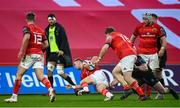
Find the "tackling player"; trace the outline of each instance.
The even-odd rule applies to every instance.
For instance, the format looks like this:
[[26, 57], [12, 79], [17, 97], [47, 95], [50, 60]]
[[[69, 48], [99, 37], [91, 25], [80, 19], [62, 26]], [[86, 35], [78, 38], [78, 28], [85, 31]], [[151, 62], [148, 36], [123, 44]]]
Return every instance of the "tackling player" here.
[[[164, 87], [161, 83], [161, 82], [156, 79], [151, 69], [149, 68], [148, 67], [144, 59], [139, 56], [138, 57], [138, 58], [135, 64], [135, 67], [133, 71], [132, 76], [138, 81], [139, 85], [141, 85], [145, 83], [146, 84], [147, 84], [153, 88], [157, 91], [159, 92], [157, 93], [164, 94], [168, 93], [172, 94], [172, 95], [177, 101], [179, 98], [179, 97], [177, 93], [172, 89], [167, 87]], [[128, 94], [123, 94], [125, 95], [121, 96], [121, 100], [125, 99], [126, 98], [130, 95], [130, 93]]]
[[44, 57], [43, 50], [45, 50], [47, 48], [48, 44], [48, 42], [45, 35], [43, 30], [39, 27], [35, 25], [35, 14], [32, 12], [28, 13], [26, 16], [27, 27], [26, 25], [23, 29], [23, 37], [22, 44], [20, 50], [18, 54], [18, 57], [20, 61], [16, 75], [16, 79], [15, 81], [13, 93], [11, 97], [7, 99], [3, 100], [6, 102], [17, 102], [17, 98], [19, 89], [21, 85], [22, 80], [21, 82], [22, 77], [27, 70], [32, 66], [32, 67], [34, 70], [39, 81], [41, 81], [49, 91], [50, 102], [56, 101], [55, 100], [55, 94], [53, 89], [49, 81], [45, 76], [44, 78]]
[[132, 73], [134, 65], [134, 64], [136, 61], [137, 56], [136, 55], [136, 50], [133, 46], [132, 44], [126, 36], [120, 33], [115, 31], [114, 28], [110, 27], [108, 27], [105, 32], [106, 36], [106, 42], [102, 48], [99, 54], [98, 59], [94, 62], [97, 63], [103, 58], [105, 54], [108, 50], [110, 47], [114, 50], [120, 61], [119, 62], [115, 67], [112, 72], [114, 77], [124, 86], [126, 86], [128, 82], [128, 86], [129, 84], [131, 88], [132, 88], [138, 93], [140, 97], [139, 99], [142, 100], [146, 100], [146, 96], [145, 98], [144, 93], [142, 90], [139, 86], [137, 81], [133, 78], [132, 77]]

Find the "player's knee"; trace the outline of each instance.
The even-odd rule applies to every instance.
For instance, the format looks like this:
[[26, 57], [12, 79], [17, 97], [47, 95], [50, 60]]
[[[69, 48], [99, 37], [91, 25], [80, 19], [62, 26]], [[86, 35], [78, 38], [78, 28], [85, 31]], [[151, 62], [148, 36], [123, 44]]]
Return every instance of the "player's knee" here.
[[48, 77], [50, 77], [52, 76], [52, 71], [49, 71], [48, 69], [48, 75], [47, 73]]
[[162, 68], [159, 68], [155, 69], [155, 71], [159, 73], [162, 72]]
[[113, 76], [115, 76], [119, 73], [115, 70], [112, 71]]
[[43, 76], [37, 76], [38, 80], [42, 82], [43, 78], [45, 77]]
[[51, 71], [52, 72], [54, 70], [55, 66], [53, 64], [49, 63], [47, 64], [48, 72]]
[[16, 79], [21, 80], [23, 75], [22, 73], [17, 72], [16, 75]]
[[56, 69], [57, 69], [57, 73], [60, 75], [63, 75], [64, 73], [64, 66], [57, 66]]

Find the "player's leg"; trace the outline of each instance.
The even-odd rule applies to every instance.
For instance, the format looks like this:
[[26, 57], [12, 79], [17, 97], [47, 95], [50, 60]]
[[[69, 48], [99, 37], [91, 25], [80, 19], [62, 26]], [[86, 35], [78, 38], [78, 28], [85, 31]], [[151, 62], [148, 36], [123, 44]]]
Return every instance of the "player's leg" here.
[[174, 98], [178, 100], [179, 98], [178, 94], [171, 88], [164, 87], [159, 81], [153, 86], [154, 89], [158, 91], [159, 95], [160, 94], [170, 93]]
[[123, 87], [123, 95], [119, 98], [122, 100], [123, 100], [129, 96], [131, 93], [132, 95], [132, 91], [128, 84], [125, 80], [122, 74], [121, 67], [118, 65], [116, 65], [112, 72], [113, 75], [116, 80], [118, 80], [118, 82], [120, 82]]
[[136, 56], [134, 55], [129, 55], [131, 56], [127, 56], [122, 59], [119, 64], [120, 68], [121, 66], [122, 71], [125, 81], [129, 84], [131, 88], [135, 90], [139, 95], [140, 96], [140, 100], [145, 100], [146, 98], [144, 97], [144, 93], [141, 88], [140, 86], [139, 88], [138, 82], [132, 77], [132, 73], [136, 59]]
[[20, 88], [21, 84], [21, 80], [23, 75], [26, 71], [32, 64], [33, 61], [32, 60], [30, 56], [25, 56], [21, 61], [19, 65], [18, 64], [18, 69], [16, 75], [16, 77], [14, 85], [13, 93], [11, 97], [12, 98], [6, 99], [3, 101], [10, 102], [17, 102], [17, 98], [18, 92]]
[[3, 100], [6, 102], [11, 102], [9, 103], [13, 102], [17, 102], [17, 100], [18, 92], [21, 86], [21, 81], [22, 77], [26, 70], [26, 69], [20, 66], [18, 66], [18, 71], [17, 69], [16, 77], [14, 85], [13, 93], [11, 97], [8, 99]]
[[173, 89], [165, 87], [160, 83], [161, 82], [157, 80], [152, 72], [148, 72], [146, 76], [144, 78], [147, 84], [151, 86], [156, 90], [157, 90], [159, 94], [163, 94], [168, 93], [172, 94], [172, 95], [175, 99], [179, 99], [179, 96], [178, 95]]
[[[158, 55], [156, 54], [152, 54], [151, 56], [150, 54], [150, 59], [149, 66], [152, 70], [152, 71], [157, 79], [159, 80], [162, 76], [161, 77], [161, 73], [159, 69], [159, 64]], [[164, 98], [163, 94], [159, 94], [159, 92], [155, 98], [156, 99], [163, 99]]]
[[[141, 72], [139, 72], [140, 70], [136, 68], [134, 68], [132, 75], [132, 77], [136, 79], [137, 80], [140, 87], [142, 88], [142, 85], [146, 84], [145, 83], [143, 79], [143, 76]], [[131, 91], [127, 91], [130, 93], [122, 95], [120, 98], [120, 100], [124, 100], [125, 99], [130, 95], [133, 93], [136, 93], [138, 96], [138, 93], [134, 90], [132, 89]], [[144, 91], [143, 88], [142, 90]]]
[[53, 77], [53, 73], [52, 73], [55, 67], [56, 63], [57, 62], [49, 61], [48, 62], [47, 66], [48, 72], [48, 79], [50, 82], [53, 88], [53, 80], [54, 82]]
[[108, 101], [113, 99], [113, 94], [108, 90], [106, 85], [102, 83], [100, 83], [96, 85], [96, 88], [98, 92], [102, 94], [102, 95], [106, 97], [104, 100], [104, 101]]
[[82, 80], [81, 79], [80, 85], [84, 90], [88, 92], [89, 91], [88, 86], [88, 84], [93, 84], [94, 83], [94, 79], [91, 78], [93, 77], [89, 76], [87, 77]]
[[167, 56], [166, 50], [164, 54], [160, 59], [159, 57], [159, 68], [157, 72], [157, 77], [163, 86], [165, 86], [163, 77], [162, 76], [162, 72], [163, 68], [166, 66]]
[[[164, 80], [162, 76], [162, 71], [164, 66], [165, 68], [166, 60], [166, 55], [164, 55], [160, 58], [159, 59], [159, 67], [156, 71], [155, 74], [156, 78], [160, 81], [163, 86], [166, 86], [164, 84]], [[156, 97], [154, 98], [157, 99], [163, 99], [163, 95], [159, 93], [158, 93]]]
[[48, 90], [49, 92], [50, 102], [54, 102], [55, 100], [55, 94], [54, 90], [51, 85], [50, 80], [49, 82], [48, 78], [44, 77], [44, 73], [42, 72], [45, 71], [41, 68], [37, 68], [33, 69], [35, 70], [37, 78], [38, 78], [38, 80], [42, 82]]
[[[148, 99], [149, 97], [150, 99], [151, 90], [151, 86], [150, 86], [146, 84], [143, 86], [142, 87], [142, 88], [145, 93]], [[142, 57], [141, 58], [147, 63], [145, 64], [147, 68], [149, 66], [150, 58], [151, 56], [143, 54], [138, 55]], [[145, 70], [148, 71], [148, 68]], [[140, 71], [142, 71], [141, 68]]]
[[129, 86], [126, 81], [125, 81], [121, 71], [121, 67], [120, 69], [119, 65], [116, 65], [112, 72], [113, 75], [115, 79], [119, 81], [123, 87], [124, 90], [126, 90], [130, 89]]
[[[58, 74], [64, 79], [71, 85], [75, 85], [75, 83], [74, 83], [69, 75], [64, 73], [64, 66], [66, 63], [65, 59], [63, 58], [65, 57], [59, 56], [61, 57], [57, 57], [56, 63], [57, 63], [56, 69]], [[75, 96], [76, 95], [78, 95], [78, 89], [74, 89]]]
[[37, 77], [39, 81], [41, 81], [45, 86], [48, 90], [49, 92], [50, 102], [54, 102], [55, 100], [55, 94], [54, 90], [51, 85], [50, 80], [49, 82], [48, 78], [44, 77], [44, 57], [40, 55], [41, 56], [37, 55], [34, 55], [38, 58], [39, 58], [37, 62], [37, 59], [34, 63], [32, 68], [34, 69]]
[[82, 80], [81, 80], [80, 84], [80, 88], [82, 88], [82, 89], [78, 91], [78, 95], [86, 94], [90, 93], [89, 92], [88, 84], [94, 84], [95, 81], [94, 80], [91, 76], [89, 76], [87, 77]]
[[72, 85], [76, 85], [75, 84], [72, 80], [70, 76], [64, 73], [64, 64], [60, 63], [61, 64], [57, 64], [56, 69], [57, 69], [57, 73], [70, 84]]

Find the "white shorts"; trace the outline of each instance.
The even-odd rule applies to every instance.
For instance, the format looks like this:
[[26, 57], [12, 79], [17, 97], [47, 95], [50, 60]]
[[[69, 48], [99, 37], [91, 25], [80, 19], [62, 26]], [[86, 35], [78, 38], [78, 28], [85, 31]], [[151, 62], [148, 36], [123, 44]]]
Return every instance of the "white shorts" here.
[[107, 87], [109, 87], [112, 82], [114, 79], [112, 73], [107, 70], [103, 69], [95, 71], [92, 75], [91, 73], [90, 77], [94, 80], [94, 84], [93, 82], [94, 85], [100, 84], [103, 84]]
[[24, 59], [21, 60], [20, 65], [22, 67], [26, 69], [29, 69], [32, 65], [33, 70], [35, 68], [40, 68], [44, 69], [44, 56], [40, 54], [29, 54], [31, 55], [26, 55]]
[[145, 60], [148, 65], [153, 71], [157, 69], [158, 68], [159, 68], [158, 54], [156, 53], [154, 54], [148, 54], [150, 55], [143, 54], [139, 54], [139, 56], [140, 56]]
[[127, 56], [121, 59], [117, 65], [117, 66], [121, 68], [122, 72], [125, 73], [123, 72], [133, 71], [134, 65], [137, 59], [137, 56], [135, 55], [131, 55]]

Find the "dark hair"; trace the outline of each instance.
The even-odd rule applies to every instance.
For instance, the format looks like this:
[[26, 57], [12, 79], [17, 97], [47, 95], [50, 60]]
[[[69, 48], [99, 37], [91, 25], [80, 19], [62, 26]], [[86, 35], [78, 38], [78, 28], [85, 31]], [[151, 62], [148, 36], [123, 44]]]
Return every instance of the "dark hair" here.
[[108, 34], [115, 31], [116, 30], [112, 27], [107, 27], [105, 31], [105, 34]]
[[78, 61], [82, 62], [83, 60], [79, 58], [76, 58], [72, 61], [74, 62]]
[[154, 13], [150, 14], [153, 15], [151, 16], [157, 19], [159, 17], [155, 14]]
[[35, 21], [35, 13], [33, 12], [28, 12], [26, 15], [26, 19], [29, 21]]
[[55, 17], [55, 14], [50, 13], [48, 16], [49, 17]]

